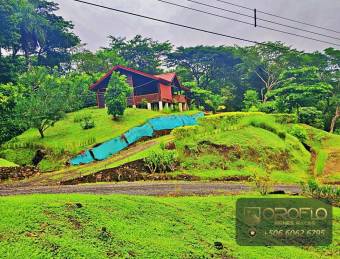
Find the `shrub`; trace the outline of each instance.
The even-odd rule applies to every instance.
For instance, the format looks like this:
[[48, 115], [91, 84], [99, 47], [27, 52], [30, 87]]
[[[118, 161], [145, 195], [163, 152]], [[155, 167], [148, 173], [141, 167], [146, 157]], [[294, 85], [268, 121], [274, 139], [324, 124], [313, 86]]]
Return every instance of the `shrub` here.
[[160, 151], [155, 151], [151, 153], [148, 157], [144, 158], [144, 162], [145, 166], [149, 169], [150, 173], [162, 173], [172, 171], [174, 171], [177, 163], [177, 156], [175, 151], [167, 151], [164, 150]]
[[271, 101], [267, 101], [269, 102], [261, 103], [259, 104], [258, 109], [261, 112], [268, 113], [272, 114], [273, 113], [277, 110], [276, 103], [277, 102]]
[[340, 204], [340, 189], [335, 186], [331, 186], [327, 185], [321, 186], [314, 180], [310, 180], [306, 183], [308, 184], [302, 183], [302, 187], [303, 193], [307, 196], [324, 201], [325, 202], [334, 206], [339, 206]]
[[194, 126], [187, 126], [176, 128], [172, 131], [172, 135], [175, 136], [176, 139], [181, 139], [187, 137], [189, 137], [198, 133], [200, 127], [196, 125]]
[[265, 176], [261, 176], [255, 175], [252, 177], [253, 182], [254, 180], [256, 190], [262, 195], [267, 195], [271, 190], [273, 184], [272, 183], [269, 175], [267, 173]]
[[299, 111], [299, 116], [298, 118], [300, 123], [302, 123], [307, 124], [316, 128], [323, 129], [324, 127], [325, 122], [324, 121], [322, 112], [318, 110], [314, 107], [301, 107]]
[[298, 118], [296, 114], [281, 113], [279, 114], [271, 114], [275, 119], [276, 122], [282, 124], [296, 123], [298, 122]]
[[88, 117], [84, 117], [80, 123], [81, 126], [84, 130], [93, 128], [95, 127], [95, 123], [93, 119], [92, 120], [92, 116], [86, 116]]
[[250, 111], [250, 109], [257, 111], [259, 109], [257, 109], [260, 103], [258, 92], [255, 90], [247, 90], [244, 94], [243, 104], [244, 108], [244, 111]]
[[288, 133], [294, 136], [299, 139], [300, 142], [304, 143], [307, 139], [307, 134], [306, 130], [302, 127], [298, 125], [294, 125], [288, 129]]

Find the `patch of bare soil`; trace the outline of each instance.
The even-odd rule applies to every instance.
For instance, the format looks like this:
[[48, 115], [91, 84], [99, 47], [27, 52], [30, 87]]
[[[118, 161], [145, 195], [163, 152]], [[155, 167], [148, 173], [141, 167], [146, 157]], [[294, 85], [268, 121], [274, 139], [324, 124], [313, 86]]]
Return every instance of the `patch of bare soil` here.
[[236, 181], [234, 182], [241, 181], [247, 181], [251, 180], [251, 176], [234, 175], [234, 177], [232, 174], [231, 176], [227, 176], [218, 178], [214, 178], [210, 180], [215, 181]]
[[12, 180], [23, 180], [23, 179], [31, 177], [35, 175], [39, 175], [40, 173], [39, 169], [35, 167], [32, 167], [26, 166], [24, 167], [0, 167], [0, 182], [3, 181], [11, 179]]
[[167, 180], [178, 180], [195, 181], [200, 180], [200, 177], [194, 176], [187, 174], [173, 175], [170, 173], [156, 173], [152, 174], [150, 173], [146, 173], [148, 170], [145, 166], [143, 161], [144, 160], [140, 159], [120, 166], [115, 168], [106, 169], [92, 174], [83, 176], [69, 180], [61, 181], [60, 185], [73, 185], [83, 183], [109, 182], [115, 182], [126, 181], [130, 182], [139, 181], [156, 180], [160, 181]]
[[[198, 181], [202, 179], [200, 177], [188, 174], [177, 174], [177, 175], [170, 173], [148, 173], [147, 174], [148, 170], [144, 164], [144, 160], [140, 159], [120, 166], [115, 168], [106, 169], [89, 175], [82, 176], [72, 179], [60, 182], [61, 185], [76, 185], [82, 183], [110, 182], [116, 182], [125, 181], [129, 182], [142, 181], [160, 181], [171, 180], [194, 181]], [[250, 176], [230, 176], [212, 179], [214, 181], [248, 181], [250, 178]]]

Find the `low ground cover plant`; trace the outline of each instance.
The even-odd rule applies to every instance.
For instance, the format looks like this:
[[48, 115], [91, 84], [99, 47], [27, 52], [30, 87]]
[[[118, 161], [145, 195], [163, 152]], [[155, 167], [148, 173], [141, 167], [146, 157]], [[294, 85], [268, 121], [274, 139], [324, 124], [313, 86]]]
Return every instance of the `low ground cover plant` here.
[[318, 184], [315, 180], [310, 180], [306, 183], [301, 183], [303, 192], [306, 196], [316, 199], [321, 200], [334, 206], [340, 207], [340, 190], [337, 186], [323, 185]]
[[162, 173], [174, 171], [176, 167], [177, 161], [177, 155], [175, 151], [169, 150], [163, 150], [155, 152], [157, 151], [152, 152], [145, 158], [144, 159], [145, 166], [148, 168], [150, 173]]

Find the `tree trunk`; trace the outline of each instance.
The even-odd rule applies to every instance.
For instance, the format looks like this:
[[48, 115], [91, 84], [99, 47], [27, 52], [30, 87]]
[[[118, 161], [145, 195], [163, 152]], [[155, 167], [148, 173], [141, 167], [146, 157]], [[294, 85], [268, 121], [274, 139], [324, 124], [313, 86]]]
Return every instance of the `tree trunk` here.
[[[269, 91], [267, 88], [263, 88], [261, 89], [262, 101], [264, 103], [266, 103], [268, 99], [267, 94]], [[264, 94], [265, 89], [266, 91]]]
[[43, 129], [38, 129], [38, 130], [40, 134], [41, 138], [44, 138], [44, 133]]
[[335, 115], [333, 116], [330, 127], [330, 131], [328, 132], [333, 133], [334, 131], [335, 125], [337, 120], [340, 116], [340, 106], [337, 106], [336, 109]]

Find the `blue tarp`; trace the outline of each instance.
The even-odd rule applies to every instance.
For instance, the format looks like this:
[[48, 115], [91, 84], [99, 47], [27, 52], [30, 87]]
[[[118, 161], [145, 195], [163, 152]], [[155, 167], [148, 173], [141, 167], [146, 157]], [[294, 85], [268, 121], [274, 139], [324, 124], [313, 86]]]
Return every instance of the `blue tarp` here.
[[203, 112], [188, 116], [190, 115], [175, 115], [155, 118], [151, 119], [145, 124], [141, 126], [133, 128], [128, 131], [121, 136], [108, 141], [92, 149], [93, 157], [88, 149], [84, 154], [80, 154], [69, 161], [73, 165], [85, 164], [90, 163], [96, 160], [102, 160], [106, 159], [112, 155], [122, 150], [131, 144], [146, 136], [150, 137], [153, 136], [154, 131], [165, 130], [170, 130], [179, 127], [184, 126], [188, 126], [197, 125], [197, 119], [204, 116]]
[[154, 131], [150, 124], [147, 123], [142, 126], [133, 128], [124, 134], [129, 144], [131, 144], [137, 141], [143, 137], [152, 137]]
[[96, 160], [103, 160], [127, 147], [128, 145], [124, 139], [120, 137], [118, 137], [106, 142], [105, 142], [97, 147], [93, 148], [92, 151]]
[[162, 117], [150, 119], [149, 122], [153, 128], [153, 129], [158, 131], [161, 130], [166, 130], [173, 129], [179, 127], [184, 126], [183, 122], [180, 117], [181, 116], [165, 116], [167, 117]]
[[73, 165], [85, 164], [93, 162], [94, 160], [89, 151], [88, 150], [83, 154], [81, 154], [75, 157], [70, 160], [70, 163]]

